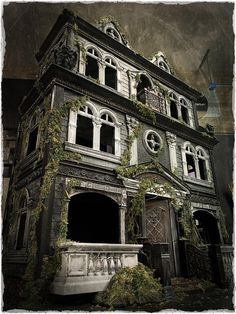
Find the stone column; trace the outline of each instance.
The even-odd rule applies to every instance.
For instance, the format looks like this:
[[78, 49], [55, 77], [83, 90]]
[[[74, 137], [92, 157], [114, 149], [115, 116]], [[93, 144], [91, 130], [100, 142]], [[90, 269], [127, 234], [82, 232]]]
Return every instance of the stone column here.
[[100, 150], [100, 131], [102, 124], [101, 120], [97, 118], [93, 118], [93, 123], [92, 121], [93, 125], [93, 149], [98, 150]]
[[[134, 138], [131, 149], [131, 156], [130, 165], [134, 165], [138, 163], [138, 147], [137, 138]], [[133, 133], [134, 128], [138, 125], [138, 120], [137, 120], [134, 118], [127, 115], [126, 117], [128, 129], [128, 134], [130, 137]]]
[[173, 134], [167, 131], [166, 134], [166, 139], [168, 144], [170, 160], [171, 170], [172, 172], [176, 170], [178, 166], [177, 162], [176, 147], [176, 135]]
[[125, 244], [125, 220], [126, 206], [121, 205], [120, 207], [119, 205], [119, 209], [120, 223], [120, 242], [121, 244]]
[[117, 90], [118, 92], [122, 92], [122, 79], [121, 81], [122, 69], [118, 67], [117, 68]]
[[199, 164], [199, 160], [197, 155], [192, 156], [194, 157], [195, 168], [196, 172], [196, 177], [197, 179], [201, 179], [200, 175]]
[[70, 112], [69, 119], [68, 137], [68, 142], [75, 144], [76, 142], [76, 137], [77, 121], [77, 112], [71, 110]]
[[129, 80], [129, 95], [131, 97], [129, 98], [134, 97], [136, 98], [137, 94], [136, 84], [135, 77], [137, 73], [134, 73], [128, 70], [127, 72]]
[[121, 153], [120, 142], [121, 142], [120, 137], [120, 128], [121, 124], [116, 124], [115, 127], [115, 155], [119, 157], [120, 157]]
[[105, 82], [105, 62], [103, 60], [99, 59], [96, 61], [98, 61], [99, 73], [99, 80], [100, 84], [103, 84], [104, 86]]

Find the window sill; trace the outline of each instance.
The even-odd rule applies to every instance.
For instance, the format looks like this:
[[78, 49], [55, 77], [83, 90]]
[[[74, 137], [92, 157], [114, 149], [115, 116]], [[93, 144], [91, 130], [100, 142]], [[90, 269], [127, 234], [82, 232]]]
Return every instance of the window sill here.
[[213, 188], [213, 182], [204, 180], [202, 180], [195, 178], [191, 177], [184, 175], [186, 176], [183, 176], [184, 181], [198, 185], [199, 185], [207, 187]]
[[120, 157], [116, 156], [112, 154], [96, 150], [76, 144], [65, 142], [65, 150], [71, 151], [73, 152], [77, 152], [83, 155], [84, 155], [98, 159], [104, 160], [107, 161], [118, 164], [120, 164]]

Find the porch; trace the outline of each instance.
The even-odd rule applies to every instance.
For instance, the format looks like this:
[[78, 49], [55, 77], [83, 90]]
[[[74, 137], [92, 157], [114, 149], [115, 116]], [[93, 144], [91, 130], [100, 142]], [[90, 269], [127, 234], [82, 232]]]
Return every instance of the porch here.
[[61, 268], [56, 275], [52, 284], [51, 291], [53, 294], [62, 295], [68, 295], [88, 293], [101, 291], [105, 289], [113, 275], [120, 269], [128, 266], [133, 267], [138, 264], [138, 253], [142, 246], [143, 245], [131, 244], [115, 244], [91, 243], [65, 242], [60, 245], [61, 263]]

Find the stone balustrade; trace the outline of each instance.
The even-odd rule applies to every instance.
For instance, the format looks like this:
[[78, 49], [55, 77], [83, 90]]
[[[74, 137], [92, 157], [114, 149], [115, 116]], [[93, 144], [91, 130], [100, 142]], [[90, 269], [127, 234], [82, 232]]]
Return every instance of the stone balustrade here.
[[137, 255], [142, 246], [143, 245], [127, 244], [114, 244], [92, 243], [87, 243], [67, 242], [60, 245], [61, 263], [61, 268], [56, 275], [53, 282], [51, 291], [55, 294], [64, 295], [78, 294], [85, 293], [96, 292], [104, 290], [112, 277], [118, 270], [124, 267], [133, 267], [137, 265], [138, 261]]

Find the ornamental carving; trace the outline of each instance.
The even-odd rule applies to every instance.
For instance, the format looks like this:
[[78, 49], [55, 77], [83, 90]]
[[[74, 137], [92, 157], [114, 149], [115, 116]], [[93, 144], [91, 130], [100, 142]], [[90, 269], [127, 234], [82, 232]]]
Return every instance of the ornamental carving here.
[[166, 138], [168, 145], [176, 145], [176, 135], [171, 133], [167, 131], [166, 134]]
[[17, 188], [15, 189], [19, 189], [25, 186], [30, 182], [33, 181], [33, 180], [41, 175], [42, 175], [42, 168], [40, 168], [34, 171], [29, 175], [25, 177], [19, 181], [17, 183], [15, 187]]
[[122, 185], [120, 180], [117, 180], [116, 177], [108, 174], [106, 174], [95, 172], [94, 171], [71, 167], [72, 166], [63, 166], [65, 165], [61, 166], [60, 167], [59, 173], [68, 176], [74, 176], [74, 177], [90, 179], [94, 181], [112, 183], [117, 185]]
[[208, 197], [201, 195], [191, 194], [190, 196], [190, 200], [195, 202], [198, 203], [204, 203], [208, 204], [219, 205], [219, 204], [218, 200], [214, 198]]
[[67, 46], [63, 46], [56, 49], [55, 49], [54, 53], [55, 63], [58, 65], [70, 70], [75, 66], [77, 58], [77, 56], [76, 52], [72, 50]]

